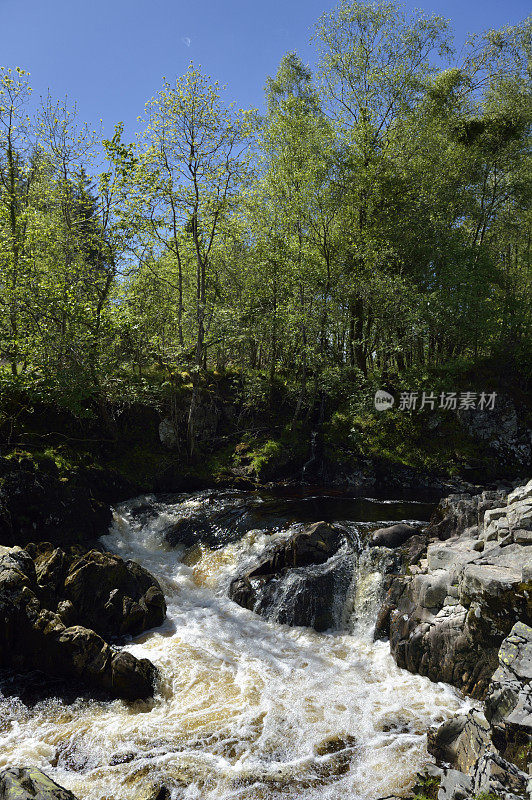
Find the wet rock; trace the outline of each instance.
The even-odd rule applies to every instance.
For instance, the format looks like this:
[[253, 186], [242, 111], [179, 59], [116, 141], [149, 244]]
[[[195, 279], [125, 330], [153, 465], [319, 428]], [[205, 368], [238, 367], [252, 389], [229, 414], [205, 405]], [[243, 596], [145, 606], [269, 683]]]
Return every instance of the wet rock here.
[[33, 560], [25, 550], [14, 549], [0, 556], [0, 667], [23, 672], [39, 670], [51, 676], [78, 680], [86, 685], [109, 692], [115, 696], [131, 699], [144, 698], [153, 694], [156, 670], [149, 661], [136, 659], [130, 654], [114, 650], [95, 631], [79, 625], [66, 626], [62, 617], [42, 604], [43, 592], [37, 581], [37, 574]]
[[444, 768], [437, 800], [472, 800], [472, 798], [500, 798], [506, 800], [523, 800], [527, 795], [528, 776], [516, 766], [505, 759], [491, 746], [477, 757], [472, 753], [471, 766], [467, 772], [453, 768]]
[[381, 633], [389, 631], [392, 652], [399, 665], [435, 680], [443, 680], [476, 697], [485, 699], [484, 713], [477, 709], [447, 722], [428, 736], [428, 749], [445, 768], [438, 797], [442, 800], [490, 796], [513, 800], [526, 796], [528, 776], [519, 768], [526, 765], [532, 741], [532, 561], [526, 535], [530, 511], [531, 482], [505, 495], [450, 498], [445, 516], [432, 525], [432, 533], [444, 540], [430, 542], [425, 559], [405, 574], [393, 578], [378, 623]]
[[145, 699], [153, 696], [158, 673], [154, 665], [147, 659], [138, 659], [126, 651], [120, 651], [113, 656], [111, 664], [111, 684], [109, 688], [112, 693], [124, 699], [130, 700]]
[[279, 541], [255, 568], [233, 580], [228, 595], [240, 605], [282, 624], [309, 626], [322, 631], [338, 625], [343, 603], [349, 587], [353, 569], [352, 557], [338, 552], [344, 540], [341, 532], [324, 522], [318, 522], [296, 533], [287, 540]]
[[84, 553], [83, 548], [71, 547], [68, 553], [46, 542], [27, 545], [26, 551], [33, 557], [41, 601], [48, 607], [55, 609], [68, 624], [80, 624], [93, 629], [103, 636], [117, 638], [126, 634], [134, 635], [162, 623], [166, 613], [164, 594], [155, 578], [141, 566], [132, 561], [126, 561], [110, 553], [93, 550]]
[[66, 576], [61, 594], [71, 602], [79, 619], [102, 635], [114, 635], [135, 634], [163, 623], [166, 613], [166, 605], [162, 589], [154, 577], [145, 569], [133, 561], [125, 561], [118, 556], [93, 550], [72, 563]]
[[27, 549], [34, 559], [38, 583], [42, 586], [48, 588], [51, 592], [60, 593], [62, 591], [69, 566], [69, 560], [64, 550], [60, 548], [54, 548], [51, 543], [43, 543]]
[[376, 530], [373, 534], [369, 543], [372, 546], [382, 546], [391, 548], [395, 548], [402, 545], [413, 536], [419, 533], [418, 529], [405, 523], [399, 523], [394, 525]]
[[343, 611], [353, 572], [353, 562], [350, 556], [341, 554], [332, 558], [324, 564], [286, 570], [282, 576], [255, 580], [251, 583], [254, 594], [252, 610], [270, 620], [281, 624], [310, 627], [320, 632], [341, 627]]
[[103, 636], [117, 638], [126, 634], [133, 635], [161, 624], [165, 617], [166, 607], [163, 593], [156, 579], [141, 566], [132, 561], [126, 561], [110, 553], [93, 550], [86, 553], [82, 547], [70, 546], [68, 553], [46, 542], [27, 545], [26, 550], [33, 558], [40, 591], [40, 598], [46, 607], [53, 608], [72, 624], [80, 624], [95, 630]]
[[251, 578], [267, 575], [273, 575], [281, 572], [285, 569], [323, 563], [336, 553], [344, 540], [343, 535], [336, 529], [325, 522], [317, 522], [301, 531], [297, 532], [287, 540], [278, 543], [271, 554], [257, 567], [247, 575]]
[[188, 548], [199, 542], [211, 545], [216, 544], [216, 532], [212, 523], [208, 520], [201, 517], [193, 517], [178, 520], [166, 529], [164, 533], [164, 538], [167, 543], [173, 547], [182, 546]]
[[151, 785], [143, 790], [135, 796], [134, 800], [170, 800], [171, 796], [170, 790], [165, 786]]
[[342, 775], [348, 772], [357, 751], [357, 742], [354, 736], [348, 735], [341, 737], [337, 736], [326, 739], [319, 743], [315, 748], [315, 753], [319, 759], [317, 771], [321, 778], [328, 778]]
[[0, 771], [0, 800], [77, 800], [74, 795], [50, 779], [45, 773], [34, 767], [23, 768], [17, 767], [10, 767]]
[[[215, 497], [206, 500], [218, 500], [219, 510], [199, 511], [171, 523], [163, 532], [164, 540], [171, 546], [189, 548], [200, 543], [212, 548], [220, 547], [239, 539], [250, 530], [259, 529], [277, 530], [288, 526], [292, 520], [282, 503], [275, 500], [234, 504], [234, 495], [229, 495], [225, 504], [219, 491]], [[221, 500], [224, 507], [219, 504]]]
[[427, 536], [420, 534], [413, 534], [399, 550], [402, 564], [406, 568], [418, 564], [421, 559], [426, 553], [429, 540]]

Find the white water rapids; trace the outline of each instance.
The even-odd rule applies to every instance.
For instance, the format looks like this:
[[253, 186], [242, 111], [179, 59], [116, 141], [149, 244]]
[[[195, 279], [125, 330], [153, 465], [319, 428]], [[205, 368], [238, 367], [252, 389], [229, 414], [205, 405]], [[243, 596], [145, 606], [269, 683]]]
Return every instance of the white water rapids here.
[[426, 733], [429, 726], [445, 720], [465, 704], [454, 690], [398, 669], [390, 656], [388, 643], [372, 641], [370, 633], [381, 583], [371, 559], [361, 558], [348, 605], [358, 621], [349, 632], [319, 634], [309, 629], [280, 626], [236, 605], [226, 596], [230, 577], [250, 566], [272, 538], [264, 533], [250, 530], [238, 541], [216, 550], [198, 546], [181, 561], [182, 552], [163, 544], [161, 532], [170, 521], [202, 507], [206, 499], [200, 494], [177, 505], [159, 506], [159, 515], [140, 521], [129, 513], [137, 501], [119, 507], [105, 546], [124, 557], [137, 560], [158, 578], [167, 597], [168, 613], [164, 626], [144, 634], [126, 647], [135, 655], [149, 658], [158, 666], [163, 679], [154, 701], [134, 703], [80, 700], [70, 703], [52, 698], [28, 707], [18, 698], [0, 696], [0, 765], [36, 765], [82, 800], [134, 800], [148, 784], [164, 784], [172, 790], [172, 800], [373, 800], [406, 790], [427, 760]]

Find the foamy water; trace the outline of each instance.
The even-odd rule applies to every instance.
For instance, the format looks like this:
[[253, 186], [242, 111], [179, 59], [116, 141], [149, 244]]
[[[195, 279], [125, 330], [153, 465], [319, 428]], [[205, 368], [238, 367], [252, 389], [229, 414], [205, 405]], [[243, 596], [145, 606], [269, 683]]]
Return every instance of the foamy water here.
[[262, 531], [248, 531], [241, 539], [217, 550], [197, 546], [182, 559], [183, 553], [163, 544], [161, 533], [169, 522], [202, 506], [204, 498], [200, 495], [184, 503], [158, 507], [159, 514], [143, 524], [130, 515], [132, 503], [120, 508], [105, 543], [113, 551], [140, 562], [159, 579], [167, 597], [168, 613], [164, 626], [144, 634], [126, 647], [133, 653], [150, 659], [160, 668], [161, 682], [155, 701], [141, 703], [80, 701], [69, 705], [55, 698], [28, 708], [20, 700], [0, 697], [0, 765], [36, 765], [83, 800], [133, 800], [146, 785], [163, 783], [171, 789], [173, 800], [281, 800], [372, 800], [408, 789], [418, 770], [427, 762], [426, 729], [454, 714], [464, 703], [453, 689], [398, 669], [390, 656], [388, 643], [372, 643], [369, 631], [378, 600], [379, 576], [369, 558], [353, 586], [350, 607], [357, 620], [352, 633], [321, 633], [274, 624], [231, 602], [225, 594], [234, 572], [252, 564], [273, 538]]

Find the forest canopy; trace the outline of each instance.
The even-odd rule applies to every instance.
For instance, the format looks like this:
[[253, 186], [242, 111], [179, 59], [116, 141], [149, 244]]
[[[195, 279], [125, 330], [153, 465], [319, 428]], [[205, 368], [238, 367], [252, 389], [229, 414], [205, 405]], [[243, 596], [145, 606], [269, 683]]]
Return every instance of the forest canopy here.
[[532, 76], [532, 20], [470, 38], [458, 57], [448, 23], [440, 17], [408, 12], [391, 2], [362, 3], [346, 0], [318, 21], [313, 39], [317, 55], [314, 72], [293, 51], [284, 55], [276, 75], [266, 79], [265, 111], [239, 110], [226, 100], [227, 92], [192, 63], [182, 78], [166, 79], [145, 108], [134, 142], [125, 141], [121, 123], [106, 140], [86, 126], [69, 103], [46, 97], [35, 115], [30, 117], [30, 77], [21, 67], [0, 70], [0, 358], [3, 380], [41, 383], [57, 403], [82, 413], [89, 407], [108, 420], [112, 403], [132, 400], [152, 375], [168, 383], [185, 370], [192, 378], [188, 439], [193, 446], [196, 389], [205, 370], [259, 374], [272, 384], [281, 378], [294, 394], [296, 416], [307, 412], [321, 395], [461, 363], [465, 367], [481, 358], [502, 359], [515, 371], [532, 372], [531, 166]]

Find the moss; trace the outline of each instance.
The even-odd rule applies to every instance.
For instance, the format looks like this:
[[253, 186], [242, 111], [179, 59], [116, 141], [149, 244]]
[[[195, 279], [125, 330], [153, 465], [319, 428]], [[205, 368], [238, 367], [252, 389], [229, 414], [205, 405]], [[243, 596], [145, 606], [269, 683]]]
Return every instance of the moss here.
[[440, 786], [440, 779], [435, 777], [423, 774], [418, 774], [416, 782], [406, 800], [437, 800], [438, 791]]
[[476, 795], [473, 799], [474, 800], [502, 800], [502, 798], [498, 795], [492, 792], [483, 792], [481, 793]]
[[353, 463], [362, 458], [379, 458], [411, 468], [439, 473], [451, 476], [462, 474], [465, 469], [477, 469], [487, 472], [492, 468], [493, 460], [485, 446], [472, 438], [462, 427], [454, 415], [442, 412], [416, 413], [412, 414], [395, 409], [382, 413], [356, 410], [350, 413], [345, 411], [335, 413], [325, 428], [325, 441], [326, 455], [335, 463]]
[[532, 761], [532, 742], [527, 734], [524, 732], [517, 732], [511, 741], [509, 741], [504, 749], [503, 755], [506, 760], [512, 763], [525, 772], [528, 771], [529, 765]]
[[84, 455], [69, 448], [58, 446], [54, 447], [49, 447], [44, 450], [29, 450], [16, 448], [5, 456], [7, 462], [14, 462], [20, 465], [31, 465], [35, 470], [46, 473], [53, 473], [58, 475], [62, 479], [67, 479], [74, 475], [78, 468], [87, 461]]
[[257, 441], [250, 435], [244, 437], [233, 449], [232, 461], [234, 469], [246, 472], [249, 476], [261, 481], [272, 480], [283, 477], [285, 473], [297, 471], [309, 457], [310, 449], [309, 432], [302, 423], [298, 423], [285, 426], [277, 435], [262, 438]]

